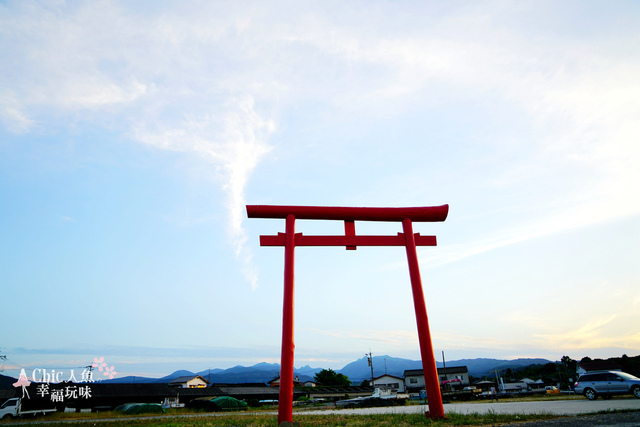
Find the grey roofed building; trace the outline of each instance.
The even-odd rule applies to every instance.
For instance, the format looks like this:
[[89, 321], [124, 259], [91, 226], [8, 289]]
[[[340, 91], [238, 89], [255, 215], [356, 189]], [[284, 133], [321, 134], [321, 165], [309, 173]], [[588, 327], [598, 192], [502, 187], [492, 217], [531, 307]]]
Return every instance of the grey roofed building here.
[[438, 375], [447, 375], [464, 374], [468, 373], [468, 368], [465, 366], [461, 366], [457, 367], [441, 368], [437, 368]]

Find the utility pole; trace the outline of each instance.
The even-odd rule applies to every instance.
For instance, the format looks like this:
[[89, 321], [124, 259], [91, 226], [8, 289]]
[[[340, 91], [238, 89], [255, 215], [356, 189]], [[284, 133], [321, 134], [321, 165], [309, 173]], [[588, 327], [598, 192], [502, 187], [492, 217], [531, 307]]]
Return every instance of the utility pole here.
[[364, 355], [368, 357], [368, 365], [370, 366], [371, 372], [371, 386], [374, 387], [374, 382], [373, 365], [371, 349], [370, 348], [370, 352], [367, 354]]
[[444, 351], [442, 351], [443, 365], [443, 370], [445, 378], [445, 380], [449, 380], [448, 379], [446, 372], [446, 367], [445, 356]]
[[499, 372], [501, 375], [501, 368], [499, 371], [498, 366], [496, 366], [495, 371], [494, 370], [496, 377], [497, 390], [500, 390], [500, 379]]

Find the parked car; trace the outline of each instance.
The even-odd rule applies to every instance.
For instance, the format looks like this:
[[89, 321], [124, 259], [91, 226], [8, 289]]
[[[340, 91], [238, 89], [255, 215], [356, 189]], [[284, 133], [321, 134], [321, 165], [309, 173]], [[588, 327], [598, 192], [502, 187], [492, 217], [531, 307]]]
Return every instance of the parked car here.
[[609, 399], [612, 395], [627, 394], [633, 394], [636, 398], [640, 398], [640, 379], [632, 375], [623, 372], [611, 371], [603, 371], [605, 372], [589, 373], [580, 376], [575, 384], [575, 394], [583, 394], [588, 400], [595, 400], [599, 396], [605, 399]]
[[547, 386], [545, 387], [546, 391], [546, 394], [552, 395], [555, 394], [561, 394], [561, 392], [557, 387], [553, 386]]

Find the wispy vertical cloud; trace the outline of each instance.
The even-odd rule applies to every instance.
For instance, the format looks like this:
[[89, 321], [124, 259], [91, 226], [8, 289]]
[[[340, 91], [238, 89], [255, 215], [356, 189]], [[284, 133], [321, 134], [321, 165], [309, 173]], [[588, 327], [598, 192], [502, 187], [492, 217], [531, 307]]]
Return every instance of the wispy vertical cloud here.
[[228, 211], [229, 228], [236, 255], [243, 258], [245, 276], [255, 289], [257, 285], [257, 277], [251, 266], [250, 260], [251, 256], [250, 251], [243, 246], [247, 238], [243, 227], [246, 185], [253, 171], [261, 159], [270, 149], [267, 139], [275, 128], [274, 122], [260, 116], [255, 110], [254, 101], [251, 96], [244, 96], [228, 101], [220, 113], [186, 117], [177, 123], [164, 124], [157, 122], [144, 124], [135, 128], [133, 134], [134, 139], [149, 145], [165, 150], [193, 153], [207, 160], [215, 168], [223, 190], [226, 194], [226, 207]]
[[[0, 78], [11, 80], [11, 84], [0, 85], [0, 119], [5, 128], [14, 133], [40, 131], [54, 121], [55, 127], [48, 131], [90, 123], [104, 124], [138, 142], [163, 150], [193, 154], [207, 160], [215, 171], [217, 187], [210, 190], [224, 192], [228, 222], [226, 227], [236, 254], [244, 263], [244, 274], [253, 287], [257, 286], [257, 279], [250, 262], [251, 254], [244, 246], [246, 238], [242, 225], [244, 216], [245, 190], [253, 170], [270, 149], [268, 138], [275, 128], [275, 122], [255, 107], [255, 96], [262, 91], [253, 74], [246, 75], [247, 58], [242, 56], [245, 30], [232, 22], [210, 18], [204, 19], [197, 8], [185, 8], [171, 21], [161, 14], [135, 16], [114, 3], [98, 3], [91, 5], [34, 5], [30, 8], [15, 7], [13, 19], [0, 19], [0, 35], [9, 39], [0, 46], [0, 55], [14, 58]], [[227, 61], [236, 62], [239, 68], [230, 67]]]

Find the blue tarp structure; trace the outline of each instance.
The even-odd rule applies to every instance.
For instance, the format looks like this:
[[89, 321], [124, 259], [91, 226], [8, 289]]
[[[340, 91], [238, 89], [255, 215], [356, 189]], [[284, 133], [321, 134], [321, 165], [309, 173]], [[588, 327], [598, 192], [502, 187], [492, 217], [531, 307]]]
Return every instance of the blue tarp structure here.
[[127, 403], [119, 406], [115, 408], [115, 411], [122, 412], [126, 414], [131, 414], [154, 413], [164, 413], [164, 410], [160, 404], [148, 403]]

